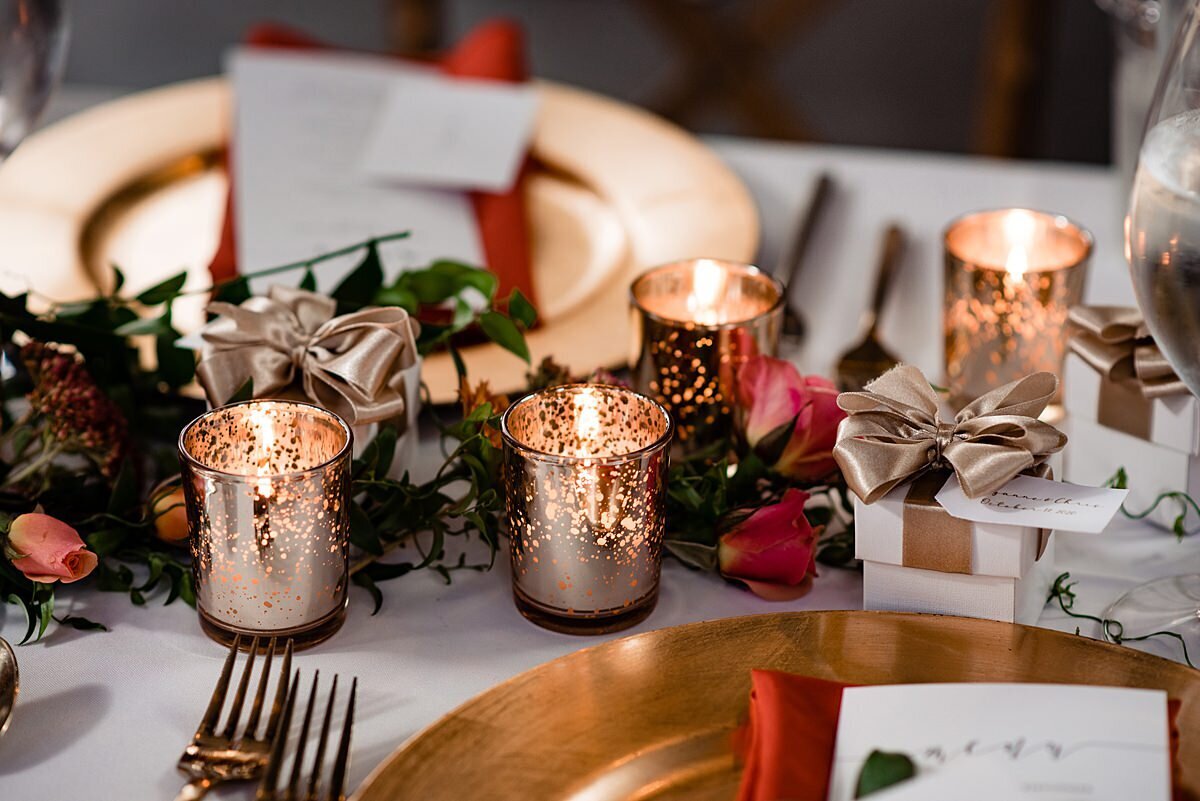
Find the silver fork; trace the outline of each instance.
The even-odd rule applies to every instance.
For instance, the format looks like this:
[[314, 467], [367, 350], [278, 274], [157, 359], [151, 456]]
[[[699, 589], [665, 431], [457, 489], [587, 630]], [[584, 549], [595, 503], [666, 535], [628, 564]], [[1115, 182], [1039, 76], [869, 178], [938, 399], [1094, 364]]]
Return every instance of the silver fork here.
[[[299, 687], [299, 670], [292, 680], [279, 732], [272, 749], [270, 759], [263, 773], [255, 801], [342, 801], [346, 799], [345, 789], [356, 697], [357, 678], [353, 679], [342, 728], [341, 736], [330, 777], [325, 788], [321, 788], [321, 779], [337, 691], [338, 676], [334, 676], [310, 773], [305, 781], [302, 777], [303, 764], [318, 688], [319, 670], [314, 675], [303, 721], [296, 744], [289, 780], [285, 788], [279, 788], [278, 783], [287, 754], [287, 742]], [[320, 795], [321, 789], [325, 789], [325, 795]]]
[[175, 801], [195, 801], [204, 797], [214, 785], [229, 781], [245, 781], [257, 778], [266, 766], [288, 692], [293, 648], [291, 639], [287, 640], [274, 698], [265, 728], [259, 737], [260, 723], [271, 670], [271, 664], [277, 649], [277, 638], [269, 640], [256, 692], [244, 726], [240, 720], [260, 643], [259, 637], [254, 638], [223, 729], [218, 728], [234, 665], [242, 640], [239, 634], [231, 646], [209, 704], [190, 744], [186, 747], [177, 764], [178, 770], [190, 778]]

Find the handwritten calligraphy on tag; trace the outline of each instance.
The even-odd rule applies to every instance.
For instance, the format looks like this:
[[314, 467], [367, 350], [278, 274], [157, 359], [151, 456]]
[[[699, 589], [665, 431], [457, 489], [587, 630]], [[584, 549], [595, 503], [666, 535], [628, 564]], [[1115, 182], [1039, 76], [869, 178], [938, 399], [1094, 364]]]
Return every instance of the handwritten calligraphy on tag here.
[[1119, 509], [1127, 494], [1127, 490], [1084, 486], [1026, 476], [1019, 476], [1007, 484], [991, 493], [975, 499], [966, 498], [957, 480], [952, 478], [936, 495], [936, 499], [952, 516], [980, 523], [996, 523], [1097, 534], [1105, 528]]

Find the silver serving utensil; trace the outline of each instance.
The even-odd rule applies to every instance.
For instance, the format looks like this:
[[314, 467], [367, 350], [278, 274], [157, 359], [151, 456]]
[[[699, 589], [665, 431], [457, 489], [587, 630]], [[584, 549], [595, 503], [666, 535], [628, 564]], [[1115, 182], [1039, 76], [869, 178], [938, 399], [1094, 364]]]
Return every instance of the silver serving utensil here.
[[11, 722], [14, 707], [19, 690], [19, 673], [16, 657], [10, 645], [4, 638], [0, 637], [0, 737], [6, 732]]
[[788, 249], [776, 268], [775, 275], [785, 286], [785, 306], [784, 335], [800, 339], [804, 337], [806, 329], [803, 317], [799, 309], [795, 307], [791, 292], [818, 222], [822, 212], [827, 205], [834, 186], [831, 176], [827, 173], [822, 173], [818, 178], [813, 188], [810, 198], [797, 223], [794, 235]]
[[870, 381], [897, 364], [897, 358], [883, 346], [878, 337], [878, 324], [896, 269], [905, 249], [905, 233], [899, 225], [891, 223], [886, 230], [878, 266], [872, 303], [868, 313], [867, 331], [861, 340], [842, 355], [836, 367], [837, 384], [842, 391], [860, 391]]

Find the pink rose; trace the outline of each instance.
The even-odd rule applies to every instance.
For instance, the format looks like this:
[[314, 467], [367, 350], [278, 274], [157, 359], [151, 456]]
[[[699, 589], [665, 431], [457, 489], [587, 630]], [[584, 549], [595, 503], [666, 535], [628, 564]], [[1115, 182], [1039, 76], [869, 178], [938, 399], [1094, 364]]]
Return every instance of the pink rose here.
[[744, 583], [755, 594], [767, 600], [792, 600], [807, 594], [817, 573], [815, 560], [818, 531], [813, 529], [804, 513], [804, 506], [809, 497], [808, 493], [795, 489], [788, 489], [778, 503], [760, 508], [720, 537], [718, 544], [719, 570], [724, 577]]
[[839, 424], [846, 415], [837, 405], [838, 390], [830, 380], [816, 376], [803, 376], [791, 362], [766, 356], [756, 356], [747, 361], [738, 372], [738, 398], [743, 410], [744, 433], [750, 446], [763, 455], [780, 474], [799, 481], [816, 481], [831, 475], [837, 467], [832, 454]]
[[98, 561], [97, 555], [86, 549], [77, 532], [66, 524], [48, 515], [37, 513], [19, 515], [11, 524], [7, 537], [9, 549], [23, 556], [12, 560], [13, 565], [32, 581], [44, 583], [59, 581], [70, 583], [83, 578], [94, 570]]

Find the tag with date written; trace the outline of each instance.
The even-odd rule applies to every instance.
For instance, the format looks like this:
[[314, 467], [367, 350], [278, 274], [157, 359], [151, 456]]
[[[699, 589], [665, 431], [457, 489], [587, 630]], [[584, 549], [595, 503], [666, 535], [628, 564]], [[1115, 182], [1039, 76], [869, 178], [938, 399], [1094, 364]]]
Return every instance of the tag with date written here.
[[1099, 533], [1105, 528], [1122, 505], [1129, 490], [1085, 486], [1027, 476], [1019, 476], [992, 493], [971, 500], [963, 492], [956, 477], [948, 480], [935, 498], [951, 516], [975, 522], [995, 523], [1089, 533]]

